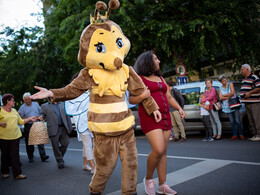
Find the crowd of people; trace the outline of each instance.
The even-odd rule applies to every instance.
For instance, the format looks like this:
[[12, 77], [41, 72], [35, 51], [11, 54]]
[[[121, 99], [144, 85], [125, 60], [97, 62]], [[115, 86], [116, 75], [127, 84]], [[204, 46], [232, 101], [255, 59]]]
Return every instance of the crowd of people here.
[[[0, 109], [0, 138], [1, 160], [1, 172], [3, 178], [9, 178], [10, 166], [12, 169], [13, 177], [16, 179], [25, 179], [27, 176], [22, 174], [19, 152], [19, 147], [20, 139], [23, 135], [25, 141], [27, 156], [30, 163], [34, 163], [34, 145], [29, 145], [29, 136], [32, 126], [35, 121], [41, 121], [45, 120], [47, 124], [47, 129], [49, 138], [51, 141], [54, 156], [57, 162], [58, 169], [64, 169], [64, 162], [63, 158], [69, 144], [69, 134], [72, 130], [72, 125], [70, 117], [65, 113], [64, 106], [64, 102], [56, 102], [50, 103], [48, 102], [40, 106], [37, 102], [32, 101], [30, 92], [26, 92], [23, 96], [24, 104], [20, 107], [18, 111], [14, 108], [15, 104], [14, 95], [10, 94], [4, 94], [2, 98], [3, 105]], [[83, 146], [83, 170], [89, 170], [94, 175], [95, 167], [93, 159], [92, 144], [92, 139], [87, 139], [90, 150], [89, 148], [86, 153]], [[46, 162], [49, 158], [44, 149], [44, 144], [38, 144], [39, 154], [42, 162]], [[24, 125], [23, 133], [20, 128], [19, 125]], [[87, 166], [87, 161], [89, 160], [91, 166]]]
[[214, 139], [218, 140], [221, 139], [222, 129], [221, 123], [219, 117], [219, 111], [215, 109], [214, 104], [220, 101], [221, 103], [221, 111], [227, 114], [229, 118], [231, 124], [233, 136], [231, 137], [231, 141], [239, 139], [244, 140], [245, 136], [243, 134], [243, 130], [239, 110], [241, 106], [241, 102], [245, 104], [246, 112], [249, 122], [251, 132], [254, 136], [248, 140], [255, 141], [260, 141], [260, 124], [258, 116], [260, 112], [260, 82], [259, 77], [251, 72], [251, 67], [247, 64], [243, 64], [241, 68], [241, 72], [244, 77], [241, 83], [240, 95], [241, 99], [237, 97], [235, 89], [233, 83], [228, 81], [227, 77], [223, 74], [218, 77], [219, 82], [222, 84], [217, 94], [216, 89], [212, 85], [212, 79], [206, 79], [205, 81], [207, 88], [206, 92], [200, 93], [200, 105], [201, 109], [200, 113], [203, 117], [203, 123], [206, 130], [206, 136], [202, 141], [213, 141]]
[[[182, 142], [186, 141], [186, 136], [182, 121], [185, 116], [185, 112], [183, 111], [184, 99], [180, 98], [180, 92], [176, 91], [171, 81], [163, 79], [160, 69], [160, 61], [156, 55], [151, 51], [141, 53], [133, 67], [147, 88], [142, 94], [136, 96], [130, 95], [129, 100], [130, 104], [139, 104], [138, 111], [140, 123], [141, 127], [149, 142], [151, 149], [147, 159], [147, 170], [146, 175], [143, 179], [146, 193], [150, 195], [155, 194], [153, 172], [157, 169], [159, 181], [159, 186], [157, 193], [162, 194], [176, 194], [177, 192], [170, 188], [166, 182], [167, 154], [167, 148], [169, 140]], [[2, 98], [3, 105], [0, 111], [0, 136], [1, 158], [1, 170], [3, 178], [8, 178], [11, 166], [14, 179], [25, 179], [27, 176], [22, 174], [19, 156], [19, 141], [22, 135], [18, 125], [24, 125], [24, 135], [26, 146], [26, 150], [29, 162], [34, 162], [34, 145], [28, 145], [29, 134], [33, 123], [37, 120], [45, 120], [47, 123], [47, 128], [53, 151], [59, 169], [64, 169], [64, 162], [63, 158], [69, 144], [69, 133], [72, 129], [71, 118], [65, 113], [64, 106], [64, 102], [48, 102], [40, 106], [38, 103], [32, 101], [30, 92], [23, 95], [24, 103], [17, 112], [14, 108], [15, 102], [13, 94], [5, 94]], [[221, 139], [222, 131], [222, 127], [219, 117], [218, 110], [214, 110], [214, 103], [221, 101], [222, 105], [222, 112], [227, 113], [232, 127], [233, 136], [230, 140], [245, 139], [243, 132], [239, 114], [239, 108], [231, 108], [229, 104], [229, 100], [237, 97], [233, 83], [228, 81], [226, 75], [220, 75], [218, 79], [222, 85], [219, 89], [218, 93], [212, 85], [212, 79], [206, 79], [205, 83], [207, 87], [206, 91], [200, 94], [200, 112], [207, 136], [202, 141], [212, 141]], [[249, 120], [253, 135], [249, 140], [254, 141], [260, 141], [260, 122], [258, 117], [260, 113], [260, 81], [257, 75], [251, 73], [251, 68], [247, 63], [241, 66], [241, 71], [244, 77], [242, 83], [240, 92], [241, 102], [245, 104], [247, 115]], [[83, 170], [90, 170], [93, 175], [96, 169], [92, 149], [92, 134], [89, 130], [79, 135], [83, 143]], [[154, 115], [148, 115], [141, 103], [150, 96], [154, 99], [158, 106], [158, 112], [154, 112]], [[47, 161], [49, 157], [46, 153], [43, 144], [39, 144], [38, 149], [42, 162]], [[48, 90], [43, 93], [50, 94]], [[78, 117], [73, 117], [77, 121]], [[174, 135], [172, 131], [173, 126]]]

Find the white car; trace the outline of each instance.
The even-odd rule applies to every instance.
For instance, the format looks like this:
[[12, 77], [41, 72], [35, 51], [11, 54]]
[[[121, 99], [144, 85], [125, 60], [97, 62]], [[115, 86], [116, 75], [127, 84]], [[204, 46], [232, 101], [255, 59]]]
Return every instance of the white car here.
[[[199, 111], [200, 110], [199, 103], [200, 101], [199, 96], [201, 92], [205, 92], [206, 87], [205, 82], [192, 82], [194, 83], [190, 83], [174, 86], [174, 88], [178, 89], [184, 97], [185, 101], [185, 104], [183, 110], [185, 111], [186, 115], [185, 119], [183, 119], [183, 123], [184, 125], [185, 131], [201, 131], [203, 134], [205, 131], [201, 118]], [[243, 103], [242, 106], [239, 111], [240, 111], [240, 115], [244, 133], [250, 133], [250, 127], [248, 119], [246, 113], [245, 106]], [[220, 120], [222, 124], [222, 128], [225, 132], [225, 130], [231, 131], [232, 129], [230, 121], [227, 114], [224, 113], [220, 110], [219, 112]], [[133, 108], [131, 108], [131, 109], [135, 117], [135, 130], [137, 131], [141, 130], [140, 124], [139, 123], [138, 112], [138, 108], [137, 106]], [[239, 96], [240, 88], [241, 85], [240, 82], [233, 82], [237, 96]], [[218, 91], [222, 84], [218, 81], [213, 81], [213, 82], [212, 86]]]
[[[183, 122], [186, 131], [187, 130], [196, 130], [204, 132], [204, 128], [199, 111], [200, 109], [199, 104], [200, 100], [199, 96], [201, 92], [205, 92], [206, 88], [205, 82], [193, 82], [195, 83], [191, 83], [180, 85], [174, 86], [174, 88], [178, 89], [181, 93], [183, 96], [185, 100], [184, 110], [186, 114], [186, 116]], [[225, 130], [232, 130], [231, 124], [227, 114], [222, 112], [221, 109], [219, 112], [220, 120], [222, 124], [222, 129]], [[242, 104], [242, 106], [239, 111], [240, 111], [241, 122], [242, 122], [244, 132], [249, 130], [249, 124], [244, 104]], [[239, 96], [240, 89], [241, 85], [240, 82], [233, 82], [234, 86], [237, 96]], [[220, 88], [222, 84], [218, 81], [213, 81], [212, 85], [219, 93], [219, 88]]]

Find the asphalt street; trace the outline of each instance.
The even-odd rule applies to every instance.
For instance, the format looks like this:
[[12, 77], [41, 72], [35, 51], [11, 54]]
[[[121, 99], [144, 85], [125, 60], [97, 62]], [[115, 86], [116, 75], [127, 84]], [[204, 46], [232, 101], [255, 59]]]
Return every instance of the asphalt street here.
[[[188, 134], [188, 138], [186, 142], [182, 143], [169, 143], [168, 151], [167, 180], [168, 185], [178, 192], [179, 195], [241, 195], [260, 195], [260, 142], [252, 142], [245, 140], [230, 141], [231, 134], [224, 135], [222, 139], [218, 141], [208, 142], [201, 142], [202, 136], [199, 134]], [[82, 170], [82, 143], [78, 142], [76, 137], [71, 137], [68, 150], [64, 157], [65, 165], [65, 169], [58, 169], [53, 154], [51, 144], [45, 145], [46, 152], [51, 158], [46, 162], [41, 162], [37, 147], [35, 147], [35, 161], [29, 164], [26, 154], [24, 140], [22, 139], [20, 145], [20, 155], [23, 174], [27, 175], [27, 179], [23, 180], [15, 180], [11, 177], [6, 179], [0, 178], [0, 195], [7, 195], [84, 195], [89, 194], [88, 185], [90, 183], [92, 175], [88, 172]], [[142, 195], [144, 194], [143, 179], [146, 173], [146, 160], [150, 150], [148, 140], [142, 134], [136, 136], [138, 152], [138, 164], [139, 162], [137, 192]], [[111, 195], [120, 195], [121, 181], [121, 171], [120, 160], [117, 165], [110, 179], [107, 184], [104, 194]], [[157, 179], [156, 171], [153, 177]]]

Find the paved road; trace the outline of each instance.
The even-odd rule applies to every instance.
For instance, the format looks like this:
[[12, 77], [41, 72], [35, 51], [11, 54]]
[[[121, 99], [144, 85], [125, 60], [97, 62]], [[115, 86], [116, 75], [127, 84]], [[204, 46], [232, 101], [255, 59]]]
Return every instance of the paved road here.
[[[242, 195], [256, 195], [260, 194], [260, 142], [250, 142], [246, 140], [229, 141], [230, 135], [224, 135], [223, 139], [219, 141], [209, 142], [201, 142], [201, 135], [189, 135], [186, 143], [170, 143], [168, 149], [167, 183], [177, 191], [179, 195], [206, 195], [210, 194], [215, 195]], [[35, 152], [35, 163], [29, 163], [26, 155], [24, 141], [21, 139], [20, 153], [23, 173], [27, 175], [27, 179], [16, 181], [11, 178], [5, 179], [0, 178], [0, 194], [17, 195], [78, 195], [89, 194], [88, 185], [91, 179], [91, 173], [82, 170], [82, 146], [74, 136], [70, 141], [69, 149], [65, 155], [65, 169], [61, 170], [57, 168], [50, 145], [46, 145], [46, 150], [51, 159], [47, 162], [41, 162], [37, 148]], [[149, 144], [146, 137], [138, 135], [137, 142], [139, 167], [138, 176], [138, 184], [137, 188], [138, 194], [144, 194], [143, 184], [142, 181], [146, 171], [146, 159], [149, 152]], [[115, 195], [120, 195], [121, 177], [121, 167], [119, 161], [110, 179], [107, 184], [104, 194]], [[156, 172], [153, 177], [157, 178]]]

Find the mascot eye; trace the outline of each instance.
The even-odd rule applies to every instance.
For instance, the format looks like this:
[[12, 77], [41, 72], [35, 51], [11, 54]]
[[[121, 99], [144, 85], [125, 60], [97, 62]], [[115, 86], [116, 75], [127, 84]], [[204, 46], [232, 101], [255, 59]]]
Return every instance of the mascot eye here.
[[96, 51], [99, 53], [105, 53], [106, 52], [106, 48], [104, 44], [99, 42], [100, 43], [93, 45], [96, 46]]
[[118, 38], [116, 41], [116, 43], [119, 49], [123, 47], [124, 45], [124, 44], [121, 38]]

